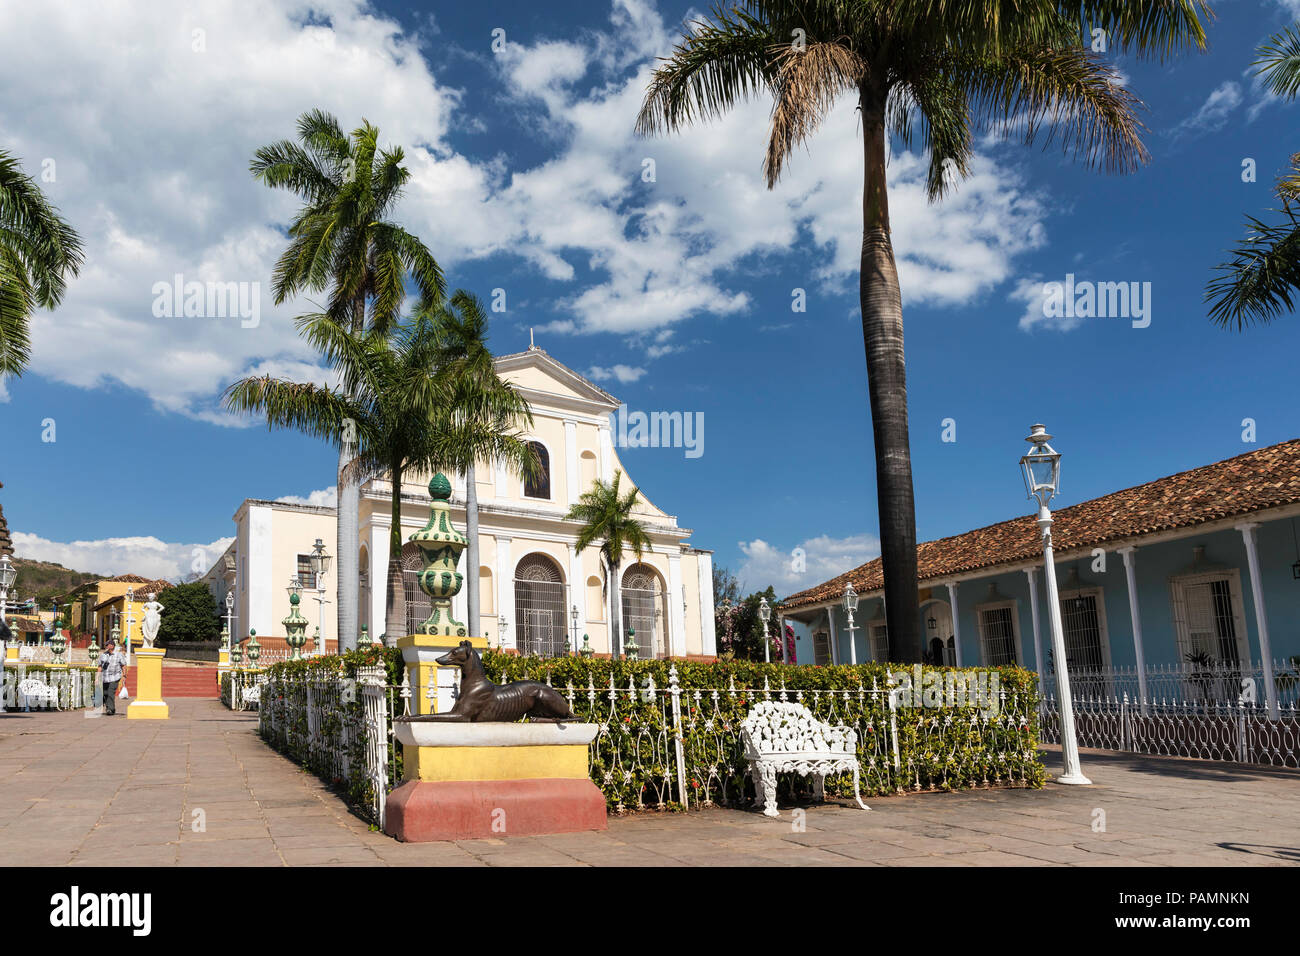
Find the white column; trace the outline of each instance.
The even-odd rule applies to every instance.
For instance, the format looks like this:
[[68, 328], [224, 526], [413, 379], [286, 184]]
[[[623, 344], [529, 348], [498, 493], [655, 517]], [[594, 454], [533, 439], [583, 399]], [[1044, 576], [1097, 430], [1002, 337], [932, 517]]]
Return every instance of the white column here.
[[1122, 556], [1126, 574], [1126, 581], [1135, 654], [1135, 660], [1138, 678], [1139, 703], [1141, 709], [1144, 715], [1148, 698], [1146, 678], [1144, 650], [1138, 596], [1135, 579], [1135, 561], [1133, 557], [1137, 549], [1131, 545], [1118, 549], [1118, 553]]
[[389, 534], [391, 523], [391, 516], [375, 514], [371, 519], [368, 542], [370, 558], [370, 636], [374, 641], [386, 632], [386, 603], [389, 555], [390, 557]]
[[1273, 664], [1257, 549], [1256, 533], [1257, 523], [1247, 522], [1235, 527], [1242, 533], [1246, 547], [1255, 615], [1260, 647], [1261, 665], [1270, 720], [1277, 720], [1279, 716], [1279, 705], [1274, 681]]
[[828, 620], [832, 658], [832, 662], [835, 664], [840, 664], [838, 649], [838, 644], [834, 619], [834, 606], [826, 608]]
[[1054, 655], [1064, 772], [1056, 780], [1060, 783], [1074, 785], [1088, 785], [1092, 782], [1083, 775], [1080, 766], [1073, 714], [1073, 705], [1069, 683], [1068, 664], [1065, 646], [1051, 535], [1052, 518], [1049, 509], [1041, 504], [1038, 523], [1044, 546], [1044, 569], [1047, 601]]
[[[569, 562], [570, 595], [571, 607], [576, 607], [578, 611], [576, 634], [571, 637], [575, 654], [582, 645], [582, 637], [586, 629], [586, 587], [585, 576], [583, 572], [581, 555], [572, 543], [567, 545]], [[571, 630], [572, 628], [572, 616], [566, 608]]]
[[578, 450], [576, 432], [577, 424], [575, 420], [564, 419], [564, 429], [565, 453], [566, 467], [565, 481], [568, 502], [571, 506], [577, 502], [580, 488], [580, 475], [578, 463]]
[[1040, 681], [1040, 690], [1044, 674], [1042, 651], [1040, 618], [1037, 583], [1038, 568], [1029, 568], [1024, 571], [1028, 578], [1036, 668]]
[[717, 656], [715, 609], [713, 602], [712, 577], [712, 559], [710, 553], [699, 553], [697, 557], [698, 573], [698, 593], [696, 602], [699, 607], [702, 643], [701, 654], [709, 656]]
[[247, 637], [248, 628], [253, 627], [259, 634], [270, 635], [275, 632], [272, 589], [278, 582], [281, 586], [296, 569], [285, 567], [279, 575], [273, 565], [273, 532], [274, 512], [270, 507], [255, 505], [248, 508], [249, 542], [246, 567], [247, 610], [243, 621], [238, 624], [241, 630], [239, 638]]
[[599, 463], [601, 479], [606, 482], [611, 481], [613, 476], [613, 454], [610, 428], [607, 422], [599, 425]]
[[668, 555], [669, 567], [668, 621], [667, 650], [669, 656], [682, 657], [686, 654], [685, 629], [685, 614], [683, 606], [683, 586], [681, 566], [681, 557], [679, 553]]
[[962, 645], [960, 631], [960, 620], [957, 599], [957, 585], [951, 582], [946, 585], [949, 597], [950, 613], [952, 622], [955, 656], [955, 663], [957, 667], [963, 667]]
[[502, 642], [502, 647], [515, 647], [515, 623], [514, 619], [515, 605], [514, 595], [513, 562], [511, 556], [511, 537], [496, 536], [497, 574], [497, 606], [500, 619], [506, 620], [509, 626]]

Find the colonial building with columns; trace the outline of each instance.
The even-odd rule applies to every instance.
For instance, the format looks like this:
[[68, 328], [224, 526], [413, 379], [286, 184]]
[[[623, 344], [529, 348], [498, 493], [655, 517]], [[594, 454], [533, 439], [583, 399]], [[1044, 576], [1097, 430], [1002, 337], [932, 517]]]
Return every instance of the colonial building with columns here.
[[[1064, 643], [1071, 673], [1097, 675], [1092, 687], [1106, 689], [1126, 673], [1189, 670], [1194, 675], [1212, 672], [1294, 674], [1300, 645], [1300, 445], [1299, 438], [1055, 510], [1052, 531]], [[1034, 514], [1025, 515], [980, 529], [918, 545], [922, 647], [907, 649], [907, 658], [971, 667], [1016, 664], [1045, 674], [1052, 673], [1042, 545]], [[780, 611], [796, 631], [799, 663], [822, 664], [885, 660], [888, 650], [881, 561], [877, 559], [783, 600]], [[850, 632], [844, 592], [850, 581], [860, 597]], [[1283, 684], [1282, 689], [1300, 684], [1299, 677]]]
[[[534, 421], [526, 440], [534, 443], [544, 466], [544, 476], [529, 483], [494, 463], [480, 463], [475, 470], [479, 517], [479, 621], [469, 622], [471, 634], [488, 638], [490, 645], [550, 656], [581, 648], [585, 637], [598, 655], [610, 653], [608, 570], [595, 546], [580, 554], [575, 547], [579, 525], [563, 517], [596, 478], [611, 481], [616, 470], [623, 471], [621, 490], [637, 486], [619, 460], [609, 418], [620, 406], [619, 400], [540, 349], [534, 347], [496, 359], [497, 370], [529, 401]], [[319, 537], [332, 555], [337, 545], [335, 509], [248, 498], [237, 509], [235, 541], [205, 577], [223, 611], [226, 591], [235, 591], [235, 633], [242, 639], [254, 627], [261, 643], [273, 649], [283, 641], [290, 577], [302, 576], [302, 611], [309, 618], [308, 638], [323, 615], [326, 651], [335, 648], [335, 601], [333, 568], [317, 582], [309, 563], [314, 542]], [[645, 526], [652, 545], [640, 560], [628, 551], [619, 570], [624, 633], [632, 627], [642, 657], [713, 657], [716, 653], [712, 591], [712, 553], [687, 544], [691, 532], [640, 492], [635, 515]], [[384, 632], [386, 575], [391, 521], [391, 479], [385, 475], [363, 483], [359, 515], [360, 621], [375, 638]], [[428, 474], [403, 475], [401, 512], [407, 629], [411, 633], [430, 613], [429, 601], [416, 584], [420, 553], [407, 539], [429, 520]], [[451, 516], [459, 529], [465, 531], [466, 476], [454, 475]], [[467, 619], [465, 589], [453, 604], [457, 620]]]

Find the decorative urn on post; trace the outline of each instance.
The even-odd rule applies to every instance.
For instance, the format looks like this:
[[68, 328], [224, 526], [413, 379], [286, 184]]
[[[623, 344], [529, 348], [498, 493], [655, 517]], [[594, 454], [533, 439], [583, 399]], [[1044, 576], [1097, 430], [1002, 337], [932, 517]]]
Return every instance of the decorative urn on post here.
[[60, 622], [56, 619], [54, 623], [54, 633], [50, 642], [51, 649], [54, 656], [54, 663], [59, 666], [63, 665], [63, 655], [66, 649], [66, 639], [63, 635], [60, 626]]
[[588, 659], [592, 658], [594, 654], [594, 650], [590, 645], [588, 635], [584, 632], [582, 646], [579, 648], [578, 653], [581, 657]]
[[[289, 595], [289, 616], [280, 622], [285, 626], [285, 643], [293, 649], [289, 657], [290, 661], [303, 661], [303, 645], [307, 643], [307, 620], [297, 606], [302, 603], [303, 599], [295, 588], [290, 588]], [[252, 644], [248, 648], [248, 656], [252, 657]], [[253, 662], [258, 658], [253, 657]]]
[[638, 659], [639, 651], [639, 647], [635, 639], [635, 628], [629, 627], [627, 641], [624, 650], [624, 656], [628, 659], [634, 661]]
[[89, 662], [92, 666], [96, 666], [101, 650], [92, 633], [91, 643], [88, 646], [87, 650]]
[[250, 638], [248, 643], [247, 652], [251, 667], [256, 668], [261, 651], [261, 644], [257, 641], [255, 631], [250, 628]]
[[243, 658], [243, 646], [241, 642], [237, 642], [233, 644], [230, 653], [230, 658], [233, 667], [237, 669], [241, 666]]
[[369, 634], [367, 625], [362, 624], [360, 635], [357, 643], [358, 649], [371, 646], [374, 642]]
[[445, 636], [460, 639], [468, 636], [467, 626], [452, 618], [452, 599], [462, 588], [463, 576], [457, 569], [459, 558], [468, 543], [464, 535], [455, 529], [450, 519], [451, 484], [444, 474], [438, 473], [430, 480], [431, 512], [427, 525], [409, 538], [420, 550], [423, 567], [418, 576], [419, 588], [431, 598], [432, 608], [429, 618], [415, 628], [418, 634]]

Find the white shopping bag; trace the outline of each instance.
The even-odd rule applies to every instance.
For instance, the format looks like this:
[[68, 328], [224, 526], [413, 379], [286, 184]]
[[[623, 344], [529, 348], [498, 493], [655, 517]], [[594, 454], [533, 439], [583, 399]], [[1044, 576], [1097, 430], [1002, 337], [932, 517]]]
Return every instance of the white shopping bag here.
[[120, 687], [119, 691], [116, 696], [120, 699], [128, 697], [127, 687], [126, 689], [125, 681], [123, 680]]

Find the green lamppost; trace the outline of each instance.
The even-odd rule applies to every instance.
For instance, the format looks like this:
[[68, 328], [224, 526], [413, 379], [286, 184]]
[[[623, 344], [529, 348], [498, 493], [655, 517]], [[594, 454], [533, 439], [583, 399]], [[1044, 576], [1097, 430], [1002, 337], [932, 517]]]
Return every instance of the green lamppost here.
[[301, 660], [301, 650], [306, 642], [306, 628], [309, 622], [307, 618], [301, 614], [299, 606], [301, 601], [299, 580], [294, 576], [288, 588], [291, 608], [289, 615], [282, 620], [286, 630], [286, 642], [292, 650], [290, 660]]

